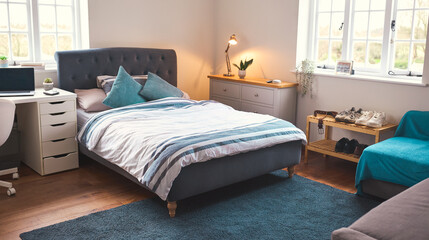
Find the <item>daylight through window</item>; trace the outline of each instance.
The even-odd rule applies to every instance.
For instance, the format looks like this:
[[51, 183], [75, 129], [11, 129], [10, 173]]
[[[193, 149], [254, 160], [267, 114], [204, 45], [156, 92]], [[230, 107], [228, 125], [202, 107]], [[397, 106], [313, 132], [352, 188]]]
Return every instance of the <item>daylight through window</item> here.
[[18, 62], [29, 61], [36, 61], [53, 62], [54, 53], [58, 50], [70, 50], [79, 48], [78, 33], [78, 12], [77, 1], [73, 0], [0, 0], [0, 55], [8, 56], [9, 60]]
[[311, 46], [312, 50], [312, 58], [317, 62], [318, 66], [333, 68], [338, 60], [354, 60], [354, 70], [360, 72], [369, 72], [384, 76], [390, 71], [400, 74], [408, 74], [411, 70], [413, 74], [422, 74], [424, 61], [429, 14], [429, 0], [314, 0], [315, 13], [313, 18], [314, 34]]

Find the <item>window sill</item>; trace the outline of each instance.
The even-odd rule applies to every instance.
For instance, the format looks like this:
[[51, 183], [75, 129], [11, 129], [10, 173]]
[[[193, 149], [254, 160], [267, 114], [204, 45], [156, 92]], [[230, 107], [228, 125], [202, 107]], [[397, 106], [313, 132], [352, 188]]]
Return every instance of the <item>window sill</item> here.
[[334, 71], [324, 70], [326, 71], [315, 71], [313, 75], [318, 76], [329, 77], [338, 78], [356, 80], [369, 81], [381, 83], [397, 84], [404, 85], [416, 86], [425, 87], [427, 86], [427, 84], [422, 82], [422, 78], [420, 77], [401, 78], [399, 77], [382, 77], [367, 75], [349, 75], [335, 74]]

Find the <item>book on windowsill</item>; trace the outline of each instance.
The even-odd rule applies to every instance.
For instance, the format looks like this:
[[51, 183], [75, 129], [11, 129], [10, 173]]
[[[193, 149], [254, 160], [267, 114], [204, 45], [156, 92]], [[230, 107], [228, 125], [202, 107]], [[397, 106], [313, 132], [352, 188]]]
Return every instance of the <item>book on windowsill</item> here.
[[40, 62], [25, 62], [20, 64], [22, 68], [23, 67], [27, 67], [34, 68], [36, 70], [45, 70], [45, 64]]

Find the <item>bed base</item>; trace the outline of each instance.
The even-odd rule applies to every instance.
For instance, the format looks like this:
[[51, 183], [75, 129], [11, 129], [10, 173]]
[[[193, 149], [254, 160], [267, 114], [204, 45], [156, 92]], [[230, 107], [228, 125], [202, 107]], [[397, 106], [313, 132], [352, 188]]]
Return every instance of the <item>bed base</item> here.
[[[174, 202], [167, 201], [167, 207], [169, 211], [169, 216], [172, 218], [174, 218], [176, 214], [177, 204], [178, 203], [176, 201], [172, 201]], [[287, 167], [287, 171], [288, 171], [289, 178], [292, 178], [294, 175], [295, 169], [295, 165]]]
[[[192, 164], [183, 168], [178, 176], [175, 180], [167, 198], [167, 206], [170, 217], [174, 217], [177, 207], [177, 201], [181, 200], [236, 183], [263, 175], [279, 169], [287, 168], [290, 178], [294, 175], [295, 169], [295, 165], [299, 164], [301, 156], [301, 151], [302, 141], [293, 141], [258, 150], [220, 158], [214, 159], [204, 162]], [[85, 148], [82, 144], [78, 146], [81, 153], [127, 178], [144, 188], [150, 191], [147, 187], [140, 183], [137, 179], [121, 168], [116, 165], [111, 163], [94, 153]]]

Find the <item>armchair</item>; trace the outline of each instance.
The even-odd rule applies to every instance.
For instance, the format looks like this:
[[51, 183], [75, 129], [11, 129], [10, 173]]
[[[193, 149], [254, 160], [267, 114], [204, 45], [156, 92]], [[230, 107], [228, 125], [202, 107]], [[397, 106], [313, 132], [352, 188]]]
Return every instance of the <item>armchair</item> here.
[[[389, 198], [403, 190], [429, 177], [429, 111], [409, 111], [402, 118], [394, 137], [373, 145], [365, 149], [360, 159], [357, 167], [355, 183], [357, 190], [357, 194], [363, 195], [368, 194], [383, 198]], [[375, 185], [378, 189], [373, 189]]]

